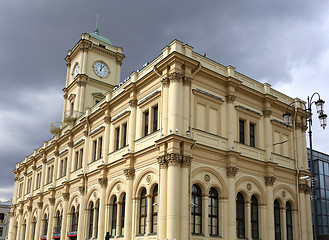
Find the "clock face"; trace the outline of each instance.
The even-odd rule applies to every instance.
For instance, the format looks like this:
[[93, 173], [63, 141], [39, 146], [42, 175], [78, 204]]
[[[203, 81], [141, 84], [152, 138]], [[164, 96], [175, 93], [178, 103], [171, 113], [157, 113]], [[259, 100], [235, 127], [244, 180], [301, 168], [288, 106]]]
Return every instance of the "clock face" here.
[[76, 64], [76, 65], [73, 72], [73, 76], [76, 77], [78, 75], [79, 71], [79, 64]]
[[109, 70], [106, 64], [102, 62], [96, 62], [94, 65], [94, 70], [96, 74], [100, 77], [104, 77], [108, 76], [109, 72]]

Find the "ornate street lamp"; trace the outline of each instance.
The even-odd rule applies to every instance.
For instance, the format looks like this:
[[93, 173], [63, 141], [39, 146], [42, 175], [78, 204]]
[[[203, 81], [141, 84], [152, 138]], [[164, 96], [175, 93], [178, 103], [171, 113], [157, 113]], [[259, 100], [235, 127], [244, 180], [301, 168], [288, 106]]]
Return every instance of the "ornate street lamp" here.
[[[314, 103], [316, 107], [317, 113], [319, 114], [318, 118], [319, 118], [321, 126], [324, 130], [327, 124], [327, 116], [324, 112], [324, 105], [325, 101], [321, 99], [319, 94], [316, 91], [312, 96], [308, 98], [307, 107], [305, 103], [305, 102], [300, 101], [296, 101], [291, 103], [287, 106], [286, 112], [282, 115], [284, 119], [284, 122], [287, 127], [290, 125], [291, 121], [291, 115], [288, 111], [289, 106], [291, 106], [295, 103], [301, 103], [304, 105], [306, 114], [306, 124], [308, 123], [309, 142], [310, 148], [310, 160], [311, 182], [311, 202], [314, 214], [314, 221], [313, 236], [314, 240], [317, 240], [317, 230], [318, 226], [317, 221], [317, 215], [316, 217], [317, 211], [316, 201], [315, 186], [315, 180], [316, 182], [314, 171], [313, 153], [312, 142], [312, 128], [311, 130], [312, 122], [312, 104]], [[316, 94], [318, 96], [318, 100], [313, 102], [313, 98]]]

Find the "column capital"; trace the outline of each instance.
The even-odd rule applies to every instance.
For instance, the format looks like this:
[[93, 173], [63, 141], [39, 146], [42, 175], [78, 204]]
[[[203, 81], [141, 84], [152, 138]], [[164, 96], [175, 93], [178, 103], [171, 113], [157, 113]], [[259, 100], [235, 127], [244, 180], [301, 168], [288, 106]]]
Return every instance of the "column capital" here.
[[55, 157], [58, 157], [59, 155], [59, 151], [55, 151], [54, 154]]
[[236, 167], [226, 167], [226, 174], [228, 178], [234, 178], [238, 172], [239, 169]]
[[73, 143], [72, 141], [71, 141], [67, 143], [67, 146], [70, 148], [72, 148], [74, 144]]
[[276, 178], [277, 177], [272, 176], [264, 176], [265, 184], [267, 186], [273, 186], [274, 182], [275, 184]]
[[299, 185], [299, 191], [304, 193], [305, 194], [310, 194], [311, 190], [310, 186], [306, 183], [299, 183], [298, 187]]
[[170, 153], [166, 155], [166, 159], [168, 163], [169, 166], [176, 166], [180, 164], [181, 163], [182, 155], [177, 153]]
[[182, 155], [181, 166], [182, 167], [190, 167], [192, 161], [192, 157], [190, 156], [188, 156]]
[[161, 155], [163, 156], [159, 156], [157, 159], [160, 166], [160, 168], [167, 168], [168, 166], [167, 160], [165, 159], [165, 155]]
[[181, 78], [183, 79], [183, 85], [190, 86], [191, 86], [191, 81], [194, 80], [190, 77], [183, 76], [185, 77]]
[[235, 99], [236, 101], [236, 96], [232, 94], [228, 94], [230, 95], [226, 95], [225, 98], [228, 103], [234, 103]]
[[98, 182], [101, 187], [106, 187], [108, 182], [108, 179], [106, 178], [98, 178]]
[[70, 193], [62, 193], [62, 197], [63, 197], [65, 201], [68, 201], [70, 197]]
[[177, 72], [174, 72], [170, 73], [168, 77], [171, 83], [172, 82], [179, 82], [183, 79], [183, 75], [181, 73]]
[[103, 118], [104, 123], [107, 124], [111, 123], [111, 117], [106, 116], [106, 117]]
[[169, 78], [165, 78], [161, 80], [161, 82], [164, 88], [165, 87], [169, 87], [170, 83], [170, 82]]
[[267, 118], [271, 116], [272, 112], [272, 110], [268, 109], [263, 110], [262, 112], [265, 118], [266, 117]]
[[133, 108], [136, 108], [137, 106], [137, 99], [131, 99], [129, 102], [129, 106]]
[[37, 205], [39, 209], [42, 209], [43, 205], [43, 202], [37, 202]]
[[27, 206], [27, 211], [30, 212], [32, 211], [32, 206]]
[[50, 198], [48, 199], [50, 204], [50, 205], [54, 205], [55, 203], [55, 198]]
[[135, 173], [135, 169], [133, 168], [126, 168], [125, 170], [124, 168], [124, 173], [126, 177], [127, 180], [132, 180], [134, 177]]
[[21, 216], [23, 213], [23, 209], [19, 209], [18, 212]]
[[85, 186], [80, 186], [79, 185], [78, 190], [80, 193], [80, 194], [84, 194], [85, 190]]

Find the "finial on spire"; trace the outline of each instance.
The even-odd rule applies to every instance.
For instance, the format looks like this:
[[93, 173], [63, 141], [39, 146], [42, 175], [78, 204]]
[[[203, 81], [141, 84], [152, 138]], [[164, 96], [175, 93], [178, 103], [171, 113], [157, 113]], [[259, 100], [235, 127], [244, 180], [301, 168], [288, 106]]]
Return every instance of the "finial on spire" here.
[[97, 34], [99, 34], [98, 26], [99, 14], [99, 10], [97, 10], [97, 16], [96, 25], [95, 34], [99, 35]]

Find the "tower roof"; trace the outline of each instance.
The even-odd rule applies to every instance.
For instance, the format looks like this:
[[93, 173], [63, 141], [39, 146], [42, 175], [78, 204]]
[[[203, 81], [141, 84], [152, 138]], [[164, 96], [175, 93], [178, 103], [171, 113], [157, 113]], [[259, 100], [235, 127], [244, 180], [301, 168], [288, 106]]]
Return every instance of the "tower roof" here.
[[100, 35], [96, 32], [92, 33], [89, 33], [90, 36], [98, 40], [108, 44], [112, 45], [111, 41], [107, 38], [104, 37]]

